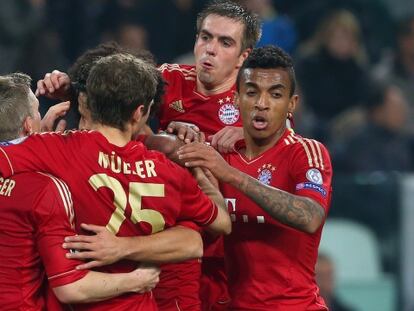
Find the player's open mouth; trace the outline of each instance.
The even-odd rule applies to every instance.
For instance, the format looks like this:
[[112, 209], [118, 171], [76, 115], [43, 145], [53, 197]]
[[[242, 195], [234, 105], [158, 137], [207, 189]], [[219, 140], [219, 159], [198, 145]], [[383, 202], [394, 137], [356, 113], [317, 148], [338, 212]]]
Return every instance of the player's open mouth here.
[[266, 128], [268, 123], [266, 119], [264, 117], [260, 116], [254, 116], [252, 120], [253, 127], [258, 130], [262, 130]]
[[209, 62], [202, 62], [202, 66], [203, 68], [208, 70], [213, 69], [213, 65]]

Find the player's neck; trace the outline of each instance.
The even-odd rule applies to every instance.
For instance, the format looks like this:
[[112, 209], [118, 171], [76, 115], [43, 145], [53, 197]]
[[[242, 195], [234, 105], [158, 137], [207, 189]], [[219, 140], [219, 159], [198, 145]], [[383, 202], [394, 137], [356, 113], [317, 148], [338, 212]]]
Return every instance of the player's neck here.
[[266, 138], [254, 138], [250, 136], [245, 132], [244, 134], [246, 147], [243, 153], [246, 158], [250, 160], [255, 158], [259, 156], [271, 148], [274, 147], [279, 140], [282, 136], [284, 132], [285, 128], [279, 130], [276, 134]]
[[197, 92], [203, 94], [201, 95], [210, 96], [222, 93], [231, 89], [234, 85], [236, 81], [236, 76], [233, 75], [218, 85], [211, 85], [202, 83], [198, 78], [197, 81]]
[[128, 144], [131, 140], [132, 134], [130, 130], [128, 128], [126, 131], [122, 131], [119, 129], [105, 125], [99, 124], [94, 124], [91, 129], [99, 132], [112, 144], [117, 146], [122, 147]]

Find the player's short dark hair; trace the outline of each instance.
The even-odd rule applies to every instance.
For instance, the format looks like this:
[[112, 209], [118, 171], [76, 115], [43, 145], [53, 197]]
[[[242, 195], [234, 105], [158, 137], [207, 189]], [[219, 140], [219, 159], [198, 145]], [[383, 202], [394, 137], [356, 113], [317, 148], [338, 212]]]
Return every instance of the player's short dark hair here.
[[261, 34], [261, 23], [259, 19], [258, 15], [250, 11], [236, 3], [232, 1], [226, 0], [222, 1], [215, 0], [212, 1], [198, 14], [196, 26], [198, 35], [200, 33], [202, 24], [207, 16], [212, 15], [216, 15], [229, 18], [242, 23], [244, 27], [242, 42], [241, 47], [241, 52], [248, 48], [254, 48], [260, 38]]
[[237, 89], [239, 92], [241, 80], [245, 69], [252, 69], [256, 68], [267, 69], [273, 69], [280, 68], [284, 69], [288, 72], [291, 85], [290, 92], [290, 97], [295, 93], [296, 85], [296, 81], [294, 69], [293, 65], [293, 61], [289, 54], [282, 49], [276, 46], [270, 45], [266, 46], [253, 49], [246, 60], [244, 62], [238, 73], [236, 83]]
[[157, 77], [158, 71], [155, 66], [141, 59], [139, 59], [129, 54], [117, 54], [100, 58], [92, 68], [86, 82], [87, 105], [91, 113], [92, 121], [117, 128], [121, 130], [125, 130], [125, 126], [131, 118], [133, 113], [140, 105], [144, 105], [144, 113], [146, 113], [155, 96], [157, 84]]
[[[154, 56], [148, 51], [144, 49], [138, 50], [134, 50], [126, 49], [113, 41], [100, 44], [96, 47], [88, 50], [78, 57], [74, 64], [69, 68], [68, 73], [73, 86], [77, 92], [86, 92], [86, 82], [92, 67], [100, 58], [116, 54], [130, 54], [138, 58], [146, 61], [155, 65], [156, 64]], [[165, 90], [166, 83], [159, 72], [156, 77], [158, 81], [156, 94], [154, 97], [154, 103], [151, 109], [151, 115], [156, 114], [160, 108]]]
[[0, 141], [9, 141], [17, 138], [23, 129], [23, 121], [29, 116], [33, 117], [32, 110], [28, 97], [30, 89], [31, 79], [28, 75], [20, 73], [13, 73], [8, 75], [0, 76]]

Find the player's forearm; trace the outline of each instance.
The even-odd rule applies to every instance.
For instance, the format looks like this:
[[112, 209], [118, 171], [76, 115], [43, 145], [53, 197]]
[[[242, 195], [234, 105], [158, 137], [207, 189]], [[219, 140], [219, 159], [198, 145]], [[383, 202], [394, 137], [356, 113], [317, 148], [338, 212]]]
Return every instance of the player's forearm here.
[[131, 273], [108, 274], [91, 271], [85, 277], [73, 283], [54, 288], [54, 292], [57, 298], [63, 303], [87, 303], [100, 301], [112, 298], [128, 292], [138, 292], [144, 289], [145, 284], [144, 284], [133, 277]]
[[181, 226], [177, 226], [152, 235], [128, 238], [126, 238], [126, 245], [124, 248], [124, 258], [131, 260], [144, 262], [159, 263], [178, 262], [201, 257], [203, 252], [203, 246], [201, 236], [197, 231]]
[[306, 197], [295, 195], [279, 189], [265, 185], [248, 175], [238, 171], [238, 173], [233, 175], [230, 183], [249, 197], [272, 217], [280, 222], [304, 232], [313, 233], [319, 228], [325, 218], [325, 211], [318, 203], [311, 199]]
[[178, 158], [177, 151], [184, 143], [182, 140], [178, 139], [176, 135], [164, 133], [159, 134], [150, 135], [146, 138], [145, 143], [146, 147], [151, 150], [156, 150], [165, 154], [170, 160], [175, 162], [184, 167], [184, 164]]
[[[195, 168], [193, 172], [194, 176], [195, 176], [202, 191], [215, 203], [218, 208], [218, 213], [215, 221], [208, 226], [207, 229], [210, 232], [214, 234], [231, 234], [231, 221], [227, 209], [224, 198], [218, 188], [218, 186], [216, 187], [211, 180], [211, 178], [215, 179], [211, 174], [210, 179], [207, 177], [206, 172], [204, 172], [199, 168]], [[217, 183], [216, 179], [214, 183]]]

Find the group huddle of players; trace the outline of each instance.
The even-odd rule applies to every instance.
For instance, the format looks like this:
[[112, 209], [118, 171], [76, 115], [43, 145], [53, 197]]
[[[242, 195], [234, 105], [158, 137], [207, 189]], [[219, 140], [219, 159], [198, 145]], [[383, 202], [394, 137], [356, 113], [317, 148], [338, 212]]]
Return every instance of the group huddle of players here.
[[[0, 75], [0, 296], [3, 310], [209, 310], [327, 310], [314, 279], [314, 270], [322, 228], [330, 205], [332, 169], [328, 152], [320, 142], [297, 135], [285, 124], [298, 102], [292, 59], [283, 50], [274, 46], [254, 48], [260, 36], [260, 23], [255, 15], [231, 1], [218, 1], [210, 4], [199, 14], [194, 52], [196, 65], [163, 64], [157, 68], [148, 53], [126, 51], [115, 44], [104, 44], [82, 54], [67, 73], [52, 71], [37, 83], [36, 95], [67, 101], [52, 107], [42, 121], [38, 111], [39, 102], [30, 88], [30, 78], [23, 74]], [[41, 130], [51, 130], [55, 119], [69, 113], [70, 108], [80, 114], [79, 130], [37, 133]], [[153, 134], [147, 123], [155, 115], [161, 129], [174, 135]]]

